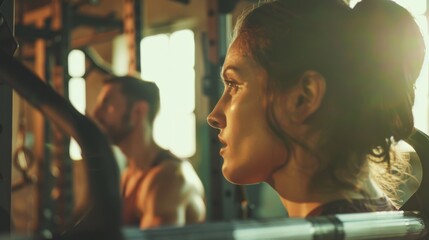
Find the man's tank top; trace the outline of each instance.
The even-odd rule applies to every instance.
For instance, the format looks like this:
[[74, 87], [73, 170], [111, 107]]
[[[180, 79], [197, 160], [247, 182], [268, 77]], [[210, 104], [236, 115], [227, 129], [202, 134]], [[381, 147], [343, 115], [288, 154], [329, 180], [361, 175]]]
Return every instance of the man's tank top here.
[[[131, 193], [125, 196], [125, 190], [129, 179], [125, 179], [121, 184], [122, 195], [123, 201], [123, 210], [122, 208], [123, 216], [123, 224], [130, 226], [139, 226], [142, 216], [140, 211], [137, 207], [136, 203], [140, 187], [144, 180], [150, 170], [142, 174], [137, 180], [134, 189], [132, 189]], [[150, 167], [152, 168], [158, 166], [163, 162], [168, 160], [175, 161], [181, 161], [179, 159], [167, 150], [161, 150], [158, 154], [152, 163]]]

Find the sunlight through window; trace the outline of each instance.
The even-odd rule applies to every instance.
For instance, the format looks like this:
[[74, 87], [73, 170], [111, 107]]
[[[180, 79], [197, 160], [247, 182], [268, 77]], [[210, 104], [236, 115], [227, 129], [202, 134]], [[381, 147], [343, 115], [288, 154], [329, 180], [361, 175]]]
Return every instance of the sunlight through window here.
[[86, 84], [85, 79], [81, 78], [71, 78], [69, 81], [69, 99], [72, 104], [80, 113], [84, 114], [86, 106], [86, 97], [85, 99], [86, 91]]
[[[415, 124], [415, 128], [416, 127], [426, 133], [429, 133], [429, 101], [428, 103], [429, 97], [429, 86], [428, 82], [429, 78], [428, 59], [428, 51], [426, 51], [426, 54], [421, 72], [416, 82], [415, 102], [413, 108], [413, 112]], [[423, 15], [416, 18], [416, 20], [422, 32], [426, 46], [428, 46], [428, 30], [427, 32], [428, 26], [426, 16]]]
[[426, 0], [392, 0], [402, 6], [412, 13], [412, 14], [416, 16], [425, 14], [427, 10], [427, 5]]
[[115, 75], [119, 76], [123, 76], [127, 74], [128, 73], [129, 61], [129, 53], [127, 44], [127, 40], [124, 34], [116, 37], [113, 41], [112, 62], [112, 70]]
[[141, 45], [141, 50], [142, 78], [149, 81], [154, 81], [160, 89], [161, 105], [160, 113], [154, 124], [154, 140], [162, 147], [168, 149], [179, 157], [187, 158], [193, 156], [196, 150], [195, 98], [195, 52], [194, 33], [190, 30], [186, 29], [175, 32], [171, 34], [161, 34], [147, 37], [142, 40]]
[[[83, 77], [85, 73], [85, 56], [83, 52], [77, 49], [70, 51], [68, 57], [68, 61], [69, 75], [72, 77], [69, 79], [68, 86], [69, 91], [68, 93], [69, 99], [71, 103], [80, 113], [84, 114], [86, 107], [86, 83]], [[73, 137], [70, 142], [69, 149], [70, 158], [74, 160], [80, 160], [82, 159], [80, 147]]]
[[85, 56], [83, 52], [75, 49], [75, 50], [70, 51], [69, 55], [68, 56], [68, 71], [70, 76], [73, 77], [82, 77], [85, 73]]
[[[393, 0], [393, 1], [402, 6], [412, 13], [412, 14], [416, 16], [425, 14], [427, 10], [427, 5], [426, 0]], [[353, 7], [359, 2], [362, 0], [350, 0], [349, 3], [350, 6]]]

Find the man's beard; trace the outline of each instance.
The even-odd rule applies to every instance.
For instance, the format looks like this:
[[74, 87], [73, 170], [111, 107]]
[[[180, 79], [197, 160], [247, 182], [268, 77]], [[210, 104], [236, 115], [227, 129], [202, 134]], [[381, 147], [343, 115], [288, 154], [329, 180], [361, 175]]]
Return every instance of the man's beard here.
[[130, 111], [127, 111], [124, 115], [121, 123], [119, 128], [110, 128], [106, 129], [106, 132], [112, 143], [116, 145], [120, 144], [123, 140], [127, 138], [133, 130], [135, 126], [131, 123], [130, 118]]

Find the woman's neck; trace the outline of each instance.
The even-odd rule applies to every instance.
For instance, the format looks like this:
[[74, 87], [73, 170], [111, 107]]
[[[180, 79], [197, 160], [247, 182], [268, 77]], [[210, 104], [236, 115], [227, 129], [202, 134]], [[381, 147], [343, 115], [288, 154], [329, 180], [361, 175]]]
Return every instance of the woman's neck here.
[[286, 208], [290, 217], [306, 217], [311, 211], [320, 206], [336, 200], [349, 199], [380, 198], [384, 195], [367, 173], [359, 180], [362, 191], [352, 190], [346, 190], [337, 188], [338, 184], [331, 184], [324, 182], [320, 179], [318, 183], [321, 187], [314, 188], [314, 181], [318, 181], [317, 179], [313, 180], [313, 177], [318, 170], [314, 163], [318, 159], [311, 159], [311, 156], [297, 153], [293, 156], [286, 165], [274, 172], [271, 178], [268, 182], [278, 194], [285, 208]]
[[355, 199], [365, 199], [365, 196], [361, 193], [356, 192], [352, 191], [347, 191], [343, 192], [334, 192], [327, 194], [315, 194], [315, 198], [308, 201], [299, 202], [291, 201], [286, 198], [281, 198], [282, 203], [287, 210], [290, 217], [305, 217], [309, 215], [313, 210], [321, 206], [334, 201], [348, 199], [348, 200]]

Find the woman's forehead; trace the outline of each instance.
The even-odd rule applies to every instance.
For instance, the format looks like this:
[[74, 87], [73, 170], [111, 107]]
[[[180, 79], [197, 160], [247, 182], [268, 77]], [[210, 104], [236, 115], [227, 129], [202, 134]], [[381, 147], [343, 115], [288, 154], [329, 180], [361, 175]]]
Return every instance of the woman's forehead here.
[[251, 55], [251, 54], [247, 40], [248, 38], [246, 37], [242, 34], [241, 34], [237, 36], [230, 45], [229, 50], [233, 49], [238, 53], [246, 57], [250, 57]]
[[228, 69], [234, 67], [238, 69], [244, 68], [248, 65], [255, 67], [260, 64], [256, 63], [253, 58], [251, 58], [249, 53], [243, 46], [240, 42], [234, 41], [229, 48], [227, 53], [223, 67], [223, 71]]

